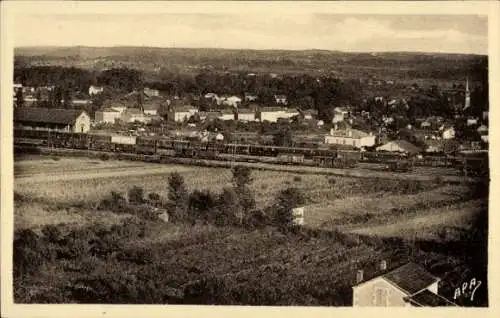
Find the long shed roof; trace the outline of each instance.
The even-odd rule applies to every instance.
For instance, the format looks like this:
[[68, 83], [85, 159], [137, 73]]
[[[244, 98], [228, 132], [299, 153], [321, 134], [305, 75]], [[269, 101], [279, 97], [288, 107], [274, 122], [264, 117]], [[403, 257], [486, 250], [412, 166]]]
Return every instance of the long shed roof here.
[[14, 121], [23, 122], [45, 123], [64, 124], [70, 124], [74, 122], [82, 113], [86, 112], [82, 110], [66, 109], [39, 108], [38, 108], [14, 108]]

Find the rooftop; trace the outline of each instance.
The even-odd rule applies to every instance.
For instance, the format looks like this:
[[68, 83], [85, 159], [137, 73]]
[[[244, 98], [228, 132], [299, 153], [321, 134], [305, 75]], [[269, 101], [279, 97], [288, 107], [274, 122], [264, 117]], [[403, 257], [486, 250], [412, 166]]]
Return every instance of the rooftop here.
[[405, 298], [405, 300], [415, 306], [422, 307], [438, 307], [453, 306], [457, 306], [456, 304], [439, 295], [433, 293], [428, 290], [424, 290], [411, 296]]
[[420, 149], [416, 146], [409, 142], [405, 140], [399, 139], [401, 140], [397, 140], [391, 141], [383, 145], [384, 146], [391, 143], [396, 145], [406, 151], [410, 153], [416, 153], [420, 152]]
[[381, 276], [391, 282], [404, 291], [410, 295], [418, 292], [426, 288], [439, 280], [439, 279], [431, 274], [425, 269], [421, 266], [414, 263], [410, 262], [387, 273]]
[[[369, 136], [369, 134], [363, 131], [355, 129], [349, 129], [338, 130], [334, 130], [330, 132], [330, 136], [339, 137], [346, 137], [350, 138], [357, 139]], [[351, 133], [351, 135], [348, 134]]]
[[285, 112], [287, 109], [283, 107], [264, 107], [266, 108], [261, 108], [261, 112]]
[[39, 108], [38, 108], [14, 108], [14, 121], [32, 122], [43, 123], [66, 124], [70, 124], [74, 122], [82, 113], [86, 113], [82, 110], [66, 109]]

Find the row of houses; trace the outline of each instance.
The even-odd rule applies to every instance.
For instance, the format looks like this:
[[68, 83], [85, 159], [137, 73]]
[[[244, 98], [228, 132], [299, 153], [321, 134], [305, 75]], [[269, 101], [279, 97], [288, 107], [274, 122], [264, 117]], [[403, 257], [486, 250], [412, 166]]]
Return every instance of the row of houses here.
[[[258, 100], [258, 96], [247, 92], [246, 94], [245, 92], [243, 98], [235, 95], [230, 96], [226, 95], [219, 95], [215, 93], [208, 93], [204, 95], [205, 100], [206, 99], [214, 102], [218, 105], [224, 105], [234, 107], [240, 106], [243, 101], [248, 102], [255, 102]], [[281, 105], [287, 105], [288, 103], [287, 97], [284, 95], [274, 95], [274, 99], [276, 104]]]
[[[182, 106], [171, 107], [166, 116], [176, 122], [185, 122], [191, 118], [195, 117], [202, 121], [215, 119], [226, 120], [236, 120], [245, 122], [260, 121], [277, 122], [281, 119], [291, 119], [302, 114], [305, 119], [313, 119], [318, 114], [313, 110], [308, 110], [300, 112], [296, 109], [281, 107], [270, 107], [260, 108], [256, 107], [250, 108], [231, 108], [209, 111], [201, 111], [196, 107], [189, 105]], [[127, 113], [127, 109], [136, 109], [134, 108], [127, 108], [124, 104], [114, 103], [96, 112], [96, 122], [114, 123], [116, 119], [121, 119], [122, 115]], [[145, 103], [143, 106], [143, 112], [145, 116], [157, 116], [159, 113], [159, 103]]]

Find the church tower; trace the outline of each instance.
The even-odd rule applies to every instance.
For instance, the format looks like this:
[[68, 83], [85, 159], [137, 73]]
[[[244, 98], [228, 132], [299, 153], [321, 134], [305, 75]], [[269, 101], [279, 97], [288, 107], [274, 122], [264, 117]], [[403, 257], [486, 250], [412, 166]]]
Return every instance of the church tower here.
[[470, 94], [468, 78], [466, 80], [465, 102], [464, 110], [470, 107]]

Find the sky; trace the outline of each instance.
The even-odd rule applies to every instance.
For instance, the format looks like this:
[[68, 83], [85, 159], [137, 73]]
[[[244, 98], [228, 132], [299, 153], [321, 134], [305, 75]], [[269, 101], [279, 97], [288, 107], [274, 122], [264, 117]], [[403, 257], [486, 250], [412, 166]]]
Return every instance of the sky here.
[[464, 53], [488, 54], [488, 22], [486, 16], [466, 15], [364, 15], [320, 13], [279, 14], [276, 10], [259, 14], [232, 13], [228, 14], [207, 13], [145, 14], [138, 15], [124, 14], [33, 14], [14, 17], [14, 43], [15, 47], [26, 46], [138, 46], [200, 48], [261, 49], [318, 49], [354, 52], [408, 51], [423, 52]]

